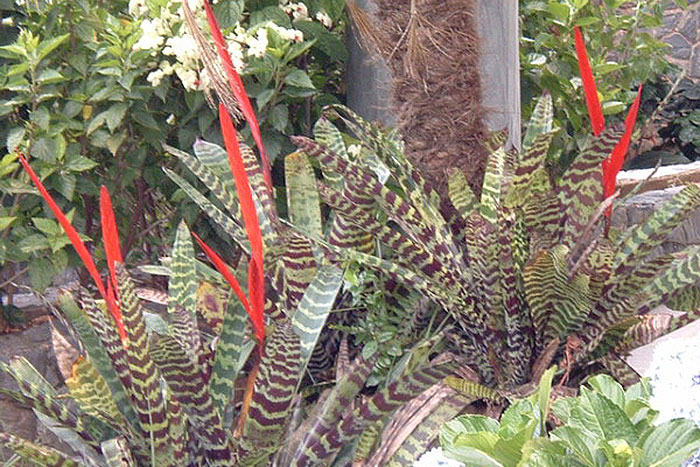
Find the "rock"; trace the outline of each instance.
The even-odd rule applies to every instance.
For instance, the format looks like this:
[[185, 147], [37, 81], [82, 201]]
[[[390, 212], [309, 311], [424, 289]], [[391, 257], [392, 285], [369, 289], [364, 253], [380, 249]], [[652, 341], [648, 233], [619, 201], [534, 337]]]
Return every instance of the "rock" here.
[[[24, 356], [52, 385], [57, 386], [61, 381], [53, 353], [51, 339], [50, 322], [44, 322], [20, 332], [0, 335], [0, 361], [7, 363], [13, 356]], [[35, 440], [55, 446], [61, 444], [53, 435], [38, 427], [36, 418], [32, 410], [18, 407], [4, 396], [0, 394], [0, 429], [30, 440]], [[16, 389], [14, 382], [10, 376], [0, 372], [0, 387]], [[11, 458], [11, 453], [0, 449], [0, 462]]]

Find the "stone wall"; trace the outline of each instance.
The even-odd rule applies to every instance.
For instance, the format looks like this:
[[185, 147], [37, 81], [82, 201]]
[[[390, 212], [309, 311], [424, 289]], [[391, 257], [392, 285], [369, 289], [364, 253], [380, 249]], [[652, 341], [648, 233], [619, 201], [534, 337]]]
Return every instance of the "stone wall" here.
[[670, 61], [679, 66], [686, 71], [688, 77], [700, 80], [700, 0], [688, 0], [689, 9], [685, 10], [674, 6], [667, 8], [664, 14], [664, 25], [654, 32], [656, 37], [671, 45], [669, 56]]

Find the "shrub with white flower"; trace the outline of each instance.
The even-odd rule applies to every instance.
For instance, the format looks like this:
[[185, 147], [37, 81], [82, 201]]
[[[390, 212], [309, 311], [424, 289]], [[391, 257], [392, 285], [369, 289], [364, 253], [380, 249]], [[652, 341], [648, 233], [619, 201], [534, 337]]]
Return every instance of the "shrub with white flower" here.
[[[224, 2], [214, 2], [213, 9], [220, 24], [233, 65], [242, 77], [249, 95], [256, 105], [264, 139], [274, 140], [272, 153], [282, 151], [283, 135], [309, 131], [310, 122], [315, 120], [323, 105], [339, 101], [336, 96], [342, 91], [342, 66], [347, 54], [342, 38], [344, 31], [344, 0], [328, 0], [323, 3], [324, 10], [315, 2], [279, 0], [277, 6], [237, 0], [228, 0]], [[186, 24], [181, 0], [129, 0], [129, 12], [140, 27], [141, 34], [132, 49], [147, 52], [152, 58], [153, 68], [147, 73], [147, 81], [154, 87], [164, 87], [172, 83], [192, 92], [210, 89], [211, 80], [202, 64], [197, 44]], [[203, 0], [188, 0], [196, 20], [205, 34], [209, 31]]]

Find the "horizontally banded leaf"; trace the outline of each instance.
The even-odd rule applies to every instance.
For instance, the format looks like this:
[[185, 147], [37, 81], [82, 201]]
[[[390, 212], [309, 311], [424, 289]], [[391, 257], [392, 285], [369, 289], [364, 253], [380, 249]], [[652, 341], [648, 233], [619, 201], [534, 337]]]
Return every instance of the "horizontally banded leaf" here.
[[429, 448], [438, 436], [443, 425], [460, 413], [472, 400], [471, 398], [457, 394], [443, 400], [434, 411], [428, 415], [402, 444], [401, 446], [391, 458], [386, 467], [405, 467], [412, 466]]
[[192, 361], [185, 350], [173, 336], [159, 336], [155, 335], [151, 354], [173, 395], [179, 401], [188, 416], [188, 421], [193, 424], [195, 428], [194, 432], [199, 439], [211, 465], [230, 466], [233, 461], [227, 432], [224, 430], [222, 420], [212, 398], [208, 387], [200, 370]]
[[[313, 131], [315, 139], [345, 159], [349, 159], [342, 133], [325, 117], [323, 116], [316, 121]], [[339, 188], [343, 178], [338, 174], [334, 172], [325, 170], [323, 167], [321, 169], [325, 182], [334, 187]]]
[[485, 173], [481, 196], [480, 207], [480, 213], [487, 221], [494, 225], [498, 224], [498, 213], [503, 202], [503, 191], [505, 183], [504, 173], [506, 154], [504, 148], [499, 148], [489, 156]]
[[309, 285], [313, 280], [316, 274], [317, 266], [312, 244], [309, 238], [294, 231], [286, 231], [284, 234], [284, 241], [281, 247], [281, 253], [278, 263], [280, 270], [284, 275], [283, 287], [277, 290], [285, 300], [284, 304], [286, 308], [291, 310], [295, 309]]
[[563, 339], [571, 332], [579, 328], [583, 323], [592, 304], [587, 277], [583, 275], [578, 275], [570, 280], [568, 264], [566, 258], [568, 250], [565, 246], [560, 245], [550, 250], [543, 250], [539, 252], [531, 263], [526, 266], [523, 272], [523, 281], [527, 302], [530, 308], [537, 338], [540, 346], [558, 337]]
[[[79, 336], [88, 354], [90, 361], [94, 367], [102, 376], [118, 409], [132, 427], [139, 427], [139, 422], [126, 389], [130, 383], [130, 378], [126, 357], [115, 327], [110, 327], [105, 323], [112, 318], [91, 301], [87, 302], [82, 312], [69, 294], [60, 294], [59, 299], [59, 306]], [[93, 324], [88, 321], [88, 315], [90, 320]]]
[[197, 323], [197, 295], [198, 285], [195, 254], [190, 232], [185, 222], [181, 221], [178, 227], [169, 265], [171, 272], [168, 283], [168, 311], [170, 315], [171, 329], [172, 334], [188, 349], [188, 354], [193, 362], [198, 362], [201, 348]]
[[476, 382], [461, 378], [449, 376], [443, 381], [446, 385], [467, 396], [479, 399], [488, 399], [499, 403], [504, 401], [504, 399], [499, 392], [491, 388], [482, 385]]
[[348, 443], [363, 431], [366, 427], [382, 418], [400, 406], [406, 403], [454, 371], [456, 365], [452, 362], [438, 364], [430, 364], [412, 371], [407, 371], [386, 387], [380, 390], [371, 397], [364, 401], [352, 411], [348, 410], [338, 424], [318, 441], [317, 447], [328, 453], [327, 458], [333, 458], [344, 445]]
[[295, 446], [290, 446], [295, 450], [292, 458], [291, 467], [297, 467], [327, 463], [331, 461], [334, 454], [333, 447], [324, 436], [335, 428], [345, 410], [352, 405], [356, 397], [363, 388], [376, 360], [376, 353], [366, 359], [360, 354], [333, 388], [325, 399], [321, 401], [312, 415], [302, 427], [303, 439]]
[[56, 467], [79, 467], [82, 466], [63, 453], [53, 448], [36, 444], [29, 441], [4, 432], [0, 432], [0, 445], [12, 451], [22, 458], [39, 466]]
[[379, 440], [382, 428], [384, 427], [384, 420], [378, 420], [367, 427], [358, 437], [356, 444], [353, 460], [356, 463], [364, 463], [369, 457], [376, 444]]
[[306, 367], [330, 312], [343, 281], [343, 271], [335, 266], [325, 266], [319, 268], [315, 278], [309, 285], [292, 318], [292, 325], [300, 340], [301, 372], [305, 371]]
[[[404, 145], [398, 132], [394, 130], [385, 132], [370, 123], [348, 108], [340, 105], [330, 105], [329, 110], [340, 116], [345, 124], [370, 151], [360, 153], [363, 160], [376, 174], [383, 173], [386, 165], [399, 186], [423, 217], [440, 229], [444, 228], [445, 222], [438, 209], [438, 197], [432, 188], [428, 186], [420, 171], [415, 168], [409, 159], [405, 156]], [[384, 164], [376, 164], [375, 156]]]
[[498, 238], [499, 252], [497, 263], [499, 267], [499, 275], [501, 283], [501, 303], [499, 307], [502, 311], [504, 327], [506, 331], [505, 348], [505, 355], [502, 356], [508, 375], [507, 379], [510, 384], [517, 385], [526, 383], [529, 378], [529, 369], [532, 358], [532, 350], [535, 336], [532, 330], [532, 319], [526, 304], [525, 295], [523, 290], [521, 269], [527, 255], [526, 239], [520, 237], [523, 233], [513, 213], [504, 212], [500, 216], [499, 234]]
[[207, 215], [211, 220], [228, 234], [244, 252], [250, 253], [250, 245], [246, 234], [242, 226], [231, 218], [217, 207], [211, 202], [195, 188], [184, 179], [169, 169], [163, 167], [163, 170], [169, 178], [179, 186]]
[[637, 383], [640, 381], [640, 375], [617, 354], [611, 353], [597, 360], [619, 383], [627, 387]]
[[700, 188], [695, 185], [688, 185], [662, 206], [658, 208], [645, 220], [633, 228], [620, 240], [619, 249], [615, 257], [613, 266], [617, 275], [634, 268], [668, 237], [676, 227], [686, 220], [688, 216], [700, 207]]
[[510, 207], [524, 205], [533, 194], [537, 193], [548, 192], [551, 188], [551, 183], [549, 179], [549, 175], [544, 165], [550, 144], [555, 132], [549, 132], [538, 135], [530, 146], [520, 156], [513, 173], [511, 182], [505, 196], [505, 204]]
[[669, 308], [676, 311], [692, 311], [700, 309], [700, 286], [692, 285], [676, 291], [664, 304]]
[[[266, 185], [262, 169], [256, 156], [252, 149], [243, 142], [243, 138], [239, 136], [239, 147], [242, 157], [250, 185], [261, 205], [266, 217], [273, 220], [277, 216]], [[215, 169], [223, 170], [219, 179], [228, 192], [235, 193], [235, 188], [230, 173], [230, 169], [228, 163], [228, 156], [225, 149], [215, 144], [199, 139], [193, 145], [194, 153], [201, 162]]]
[[128, 274], [122, 266], [118, 264], [117, 273], [121, 312], [126, 334], [125, 348], [129, 371], [131, 376], [131, 386], [129, 387], [134, 405], [139, 416], [141, 427], [152, 441], [157, 453], [161, 454], [169, 449], [168, 417], [164, 398], [160, 385], [160, 373], [150, 354], [150, 347], [146, 330], [146, 325], [141, 305], [135, 294], [134, 286]]
[[89, 361], [81, 356], [73, 365], [72, 376], [64, 381], [69, 390], [71, 397], [75, 400], [82, 411], [92, 416], [118, 426], [124, 426], [123, 418], [103, 377]]
[[551, 132], [553, 123], [553, 108], [551, 95], [547, 91], [539, 98], [528, 124], [523, 140], [522, 144], [526, 151], [532, 146], [538, 136]]
[[571, 249], [591, 218], [603, 201], [603, 184], [602, 161], [608, 157], [619, 141], [621, 133], [612, 129], [608, 129], [592, 141], [589, 147], [582, 152], [573, 162], [563, 175], [557, 187], [557, 191], [563, 210], [561, 214], [565, 216], [564, 226], [561, 239], [562, 243]]
[[[100, 446], [93, 442], [89, 443], [77, 432], [73, 428], [65, 426], [57, 420], [35, 409], [34, 413], [37, 418], [38, 422], [42, 425], [62, 442], [69, 446], [87, 465], [100, 465], [102, 462], [101, 456], [96, 455], [95, 449]], [[111, 432], [108, 436], [114, 436], [115, 433]]]
[[[94, 446], [104, 433], [105, 428], [104, 424], [90, 423], [73, 408], [61, 400], [57, 392], [31, 364], [23, 357], [16, 356], [11, 359], [9, 365], [0, 361], [0, 369], [14, 379], [21, 392], [22, 399], [15, 397], [17, 401], [49, 416], [56, 420], [64, 426], [72, 429], [76, 432], [87, 442]], [[6, 395], [13, 396], [13, 393], [5, 391]]]
[[390, 219], [397, 223], [404, 231], [408, 235], [418, 242], [422, 242], [434, 255], [437, 259], [447, 265], [462, 266], [463, 260], [461, 253], [446, 237], [446, 231], [438, 224], [426, 220], [413, 204], [412, 200], [408, 201], [404, 199], [378, 181], [372, 173], [357, 164], [343, 160], [336, 154], [310, 139], [303, 137], [292, 137], [293, 143], [310, 156], [317, 159], [321, 164], [342, 175], [346, 182], [352, 183], [355, 187], [363, 189], [363, 193], [375, 199], [386, 212]]
[[463, 172], [457, 169], [454, 169], [450, 171], [448, 179], [448, 193], [450, 200], [459, 213], [464, 217], [470, 216], [478, 206], [479, 202], [469, 184]]
[[300, 230], [314, 237], [322, 237], [323, 235], [319, 195], [316, 186], [316, 180], [314, 171], [306, 155], [300, 152], [293, 152], [285, 157], [285, 175], [288, 211], [291, 222], [297, 226]]
[[293, 400], [301, 374], [300, 342], [291, 324], [283, 322], [279, 324], [273, 333], [266, 341], [265, 352], [260, 364], [260, 369], [255, 384], [255, 388], [248, 415], [243, 430], [243, 436], [261, 446], [274, 445], [278, 442], [285, 429], [288, 422]]
[[244, 307], [237, 301], [230, 301], [227, 307], [227, 311], [216, 347], [213, 369], [210, 381], [210, 389], [211, 395], [221, 414], [226, 422], [226, 426], [230, 426], [232, 415], [227, 413], [227, 409], [231, 404], [234, 393], [234, 387], [237, 377], [239, 358], [242, 352], [244, 339], [249, 330], [248, 318]]
[[104, 441], [101, 445], [101, 451], [108, 467], [137, 467], [126, 439], [122, 436]]
[[[603, 337], [606, 330], [622, 320], [636, 315], [648, 313], [656, 307], [666, 302], [675, 292], [696, 283], [700, 272], [700, 247], [690, 247], [685, 250], [662, 257], [655, 258], [644, 263], [628, 276], [634, 279], [630, 284], [629, 278], [626, 282], [620, 281], [613, 283], [619, 287], [609, 289], [591, 312], [592, 318], [587, 319], [587, 323], [580, 336], [589, 350], [597, 345]], [[624, 288], [620, 291], [619, 283], [623, 284]], [[630, 286], [637, 285], [637, 290]]]
[[532, 254], [543, 248], [550, 248], [559, 242], [560, 231], [559, 231], [563, 213], [561, 200], [552, 191], [546, 191], [535, 195], [528, 198], [526, 202], [522, 207], [523, 220], [525, 228], [530, 238], [530, 250]]

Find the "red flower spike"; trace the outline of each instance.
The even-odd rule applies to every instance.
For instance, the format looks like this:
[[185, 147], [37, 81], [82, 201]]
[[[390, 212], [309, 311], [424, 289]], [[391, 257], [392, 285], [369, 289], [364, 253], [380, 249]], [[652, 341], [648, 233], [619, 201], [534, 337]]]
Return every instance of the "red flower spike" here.
[[235, 129], [229, 114], [224, 105], [219, 104], [219, 117], [231, 171], [233, 175], [240, 204], [243, 220], [247, 235], [251, 245], [251, 261], [249, 265], [249, 295], [251, 299], [251, 320], [262, 348], [265, 333], [264, 324], [264, 290], [265, 284], [263, 266], [263, 243], [257, 214], [250, 185], [241, 154]]
[[[607, 198], [615, 193], [616, 185], [616, 180], [617, 176], [624, 164], [625, 159], [631, 140], [632, 135], [636, 121], [642, 93], [642, 86], [640, 85], [634, 102], [629, 111], [625, 121], [625, 130], [623, 135], [611, 154], [610, 157], [603, 161], [603, 179], [604, 197]], [[605, 213], [606, 217], [610, 216], [613, 206], [609, 206]]]
[[108, 293], [92, 258], [85, 245], [81, 239], [78, 233], [50, 195], [36, 174], [22, 154], [18, 154], [18, 158], [24, 169], [28, 174], [42, 196], [47, 203], [70, 240], [76, 252], [79, 256], [88, 271], [96, 286], [100, 294], [105, 301], [117, 325], [120, 337], [123, 343], [126, 336], [122, 322], [121, 313], [116, 304], [113, 293]]
[[234, 66], [227, 48], [225, 40], [209, 2], [205, 0], [204, 3], [208, 24], [216, 46], [217, 51], [223, 63], [230, 85], [235, 97], [241, 108], [243, 115], [250, 126], [253, 137], [259, 149], [263, 170], [265, 183], [272, 194], [273, 187], [270, 170], [270, 163], [264, 147], [258, 122], [249, 98], [246, 92], [242, 81]]
[[584, 40], [579, 28], [574, 27], [575, 44], [580, 72], [583, 84], [587, 107], [594, 135], [597, 136], [605, 129], [605, 121], [595, 82], [588, 57]]
[[100, 211], [103, 240], [111, 281], [116, 293], [118, 290], [115, 263], [123, 263], [118, 234], [110, 195], [106, 187], [103, 185], [100, 191]]

